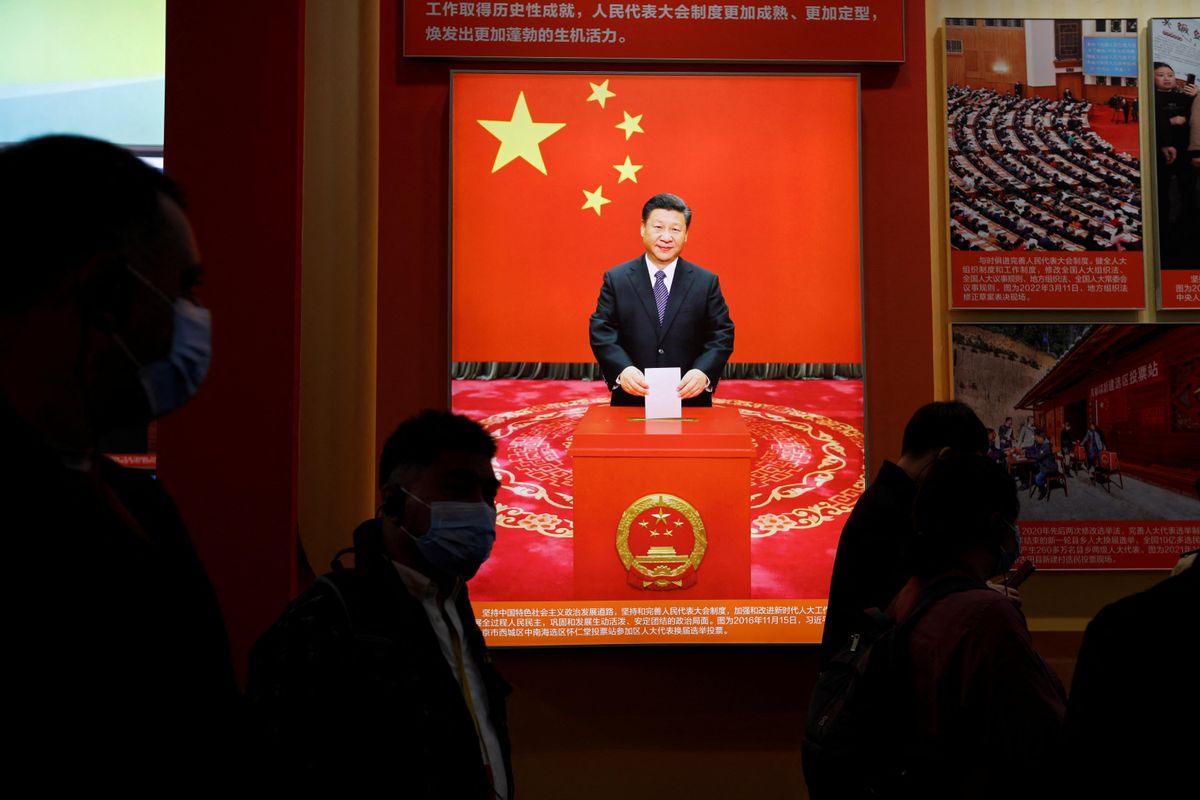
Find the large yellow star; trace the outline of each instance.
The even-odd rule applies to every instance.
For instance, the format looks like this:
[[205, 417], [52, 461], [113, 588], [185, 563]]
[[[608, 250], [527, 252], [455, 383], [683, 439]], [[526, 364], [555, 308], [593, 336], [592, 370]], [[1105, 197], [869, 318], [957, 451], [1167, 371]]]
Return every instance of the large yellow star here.
[[616, 125], [616, 128], [624, 130], [627, 142], [634, 133], [645, 133], [640, 125], [643, 115], [631, 116], [627, 111], [623, 111], [624, 121]]
[[566, 123], [533, 122], [525, 100], [524, 93], [520, 92], [514, 108], [511, 120], [478, 120], [476, 121], [501, 142], [492, 170], [492, 174], [517, 158], [522, 158], [543, 174], [548, 174], [538, 144], [565, 126]]
[[611, 166], [618, 171], [620, 176], [617, 184], [628, 179], [635, 183], [638, 182], [636, 174], [644, 165], [633, 165], [628, 155], [625, 160], [624, 164], [615, 164]]
[[607, 79], [600, 84], [588, 82], [592, 90], [592, 94], [587, 98], [587, 102], [596, 101], [603, 110], [607, 99], [616, 96], [615, 93], [608, 91], [609, 80]]
[[586, 199], [580, 210], [594, 209], [597, 216], [601, 216], [601, 210], [602, 206], [612, 201], [602, 196], [602, 184], [594, 192], [590, 192], [586, 189], [582, 190]]

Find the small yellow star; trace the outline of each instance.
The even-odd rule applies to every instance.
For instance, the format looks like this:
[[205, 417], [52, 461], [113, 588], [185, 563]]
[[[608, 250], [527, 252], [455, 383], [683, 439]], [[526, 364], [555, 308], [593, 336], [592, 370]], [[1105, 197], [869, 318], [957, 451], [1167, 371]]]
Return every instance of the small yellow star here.
[[619, 176], [618, 184], [628, 179], [634, 183], [638, 182], [636, 174], [644, 165], [633, 165], [628, 155], [625, 160], [624, 164], [615, 164], [611, 166], [619, 172]]
[[585, 189], [581, 191], [585, 194], [586, 200], [580, 210], [586, 210], [590, 208], [595, 210], [597, 216], [601, 216], [601, 210], [602, 206], [612, 201], [602, 196], [602, 184], [593, 193]]
[[492, 174], [517, 158], [522, 158], [545, 176], [547, 172], [539, 147], [540, 142], [564, 127], [566, 123], [533, 123], [523, 92], [520, 92], [514, 108], [511, 120], [478, 120], [476, 121], [501, 142], [492, 170]]
[[603, 110], [607, 99], [616, 96], [615, 93], [608, 91], [609, 80], [607, 79], [600, 84], [588, 82], [592, 90], [592, 94], [587, 98], [587, 102], [596, 101]]
[[623, 111], [624, 119], [622, 123], [615, 125], [616, 128], [624, 130], [627, 142], [634, 133], [645, 133], [640, 125], [643, 115], [631, 116], [627, 111]]

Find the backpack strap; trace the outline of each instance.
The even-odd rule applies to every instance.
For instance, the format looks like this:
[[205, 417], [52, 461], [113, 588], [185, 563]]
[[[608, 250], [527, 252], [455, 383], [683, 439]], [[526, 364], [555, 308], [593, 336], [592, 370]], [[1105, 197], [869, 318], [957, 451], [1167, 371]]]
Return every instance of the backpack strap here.
[[[345, 583], [344, 575], [351, 574], [346, 570], [339, 570], [339, 571], [323, 575], [317, 578], [313, 584], [321, 584], [328, 587], [332, 594], [338, 601], [345, 615], [348, 626], [352, 631], [354, 628], [354, 620], [350, 609], [350, 605], [338, 584], [340, 582]], [[334, 576], [340, 576], [335, 581]]]

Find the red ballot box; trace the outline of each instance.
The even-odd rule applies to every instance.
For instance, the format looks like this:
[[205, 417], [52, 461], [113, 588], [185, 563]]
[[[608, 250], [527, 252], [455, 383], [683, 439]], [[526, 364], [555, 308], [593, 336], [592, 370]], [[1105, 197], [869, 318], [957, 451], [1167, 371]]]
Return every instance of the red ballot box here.
[[645, 420], [641, 408], [592, 406], [575, 429], [570, 450], [574, 467], [574, 584], [577, 599], [635, 599], [668, 602], [686, 598], [750, 598], [750, 471], [754, 450], [753, 441], [737, 410], [725, 408], [684, 408], [682, 420]]

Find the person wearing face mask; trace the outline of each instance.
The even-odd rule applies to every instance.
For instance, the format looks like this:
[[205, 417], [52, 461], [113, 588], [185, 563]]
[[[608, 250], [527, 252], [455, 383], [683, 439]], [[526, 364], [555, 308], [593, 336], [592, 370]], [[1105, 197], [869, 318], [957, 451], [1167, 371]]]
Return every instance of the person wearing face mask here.
[[199, 255], [174, 182], [124, 149], [94, 139], [55, 135], [0, 149], [0, 439], [5, 445], [0, 467], [0, 520], [10, 556], [4, 619], [10, 645], [8, 659], [11, 692], [5, 706], [9, 756], [48, 788], [86, 780], [89, 789], [118, 786], [133, 792], [151, 786], [161, 790], [227, 774], [235, 754], [238, 696], [224, 623], [214, 592], [172, 501], [152, 473], [122, 468], [102, 455], [98, 442], [117, 429], [143, 427], [185, 403], [205, 378], [211, 350], [209, 314], [192, 295], [200, 274]]
[[916, 620], [908, 635], [904, 666], [906, 678], [899, 689], [909, 712], [910, 729], [900, 745], [911, 753], [913, 796], [936, 798], [999, 798], [1011, 795], [1012, 785], [998, 775], [1019, 775], [1033, 787], [1049, 773], [1065, 715], [1065, 693], [1061, 683], [1034, 648], [1028, 626], [1020, 610], [984, 583], [990, 575], [1006, 574], [1020, 556], [1019, 503], [1013, 482], [1002, 466], [978, 454], [954, 454], [933, 464], [914, 502], [915, 535], [910, 554], [914, 572], [887, 611], [900, 624], [925, 594], [942, 582], [958, 582], [958, 589], [940, 598]]
[[917, 409], [904, 428], [900, 458], [895, 462], [885, 459], [871, 484], [856, 504], [841, 533], [833, 566], [821, 651], [822, 669], [846, 645], [851, 635], [869, 621], [863, 613], [868, 608], [885, 608], [908, 578], [907, 552], [912, 540], [912, 504], [918, 489], [934, 462], [953, 453], [987, 453], [988, 445], [986, 428], [971, 408], [962, 402], [932, 402]]
[[[352, 781], [368, 788], [398, 782], [401, 796], [421, 798], [511, 798], [513, 792], [505, 707], [508, 687], [489, 662], [482, 634], [476, 624], [465, 585], [488, 560], [495, 537], [497, 479], [490, 464], [497, 446], [480, 424], [449, 412], [427, 411], [402, 423], [384, 444], [379, 475], [382, 504], [378, 515], [355, 529], [352, 547], [335, 558], [334, 569], [301, 595], [252, 649], [247, 694], [264, 761], [273, 774], [290, 776], [300, 787], [335, 777], [353, 763]], [[353, 569], [341, 562], [352, 550]]]

